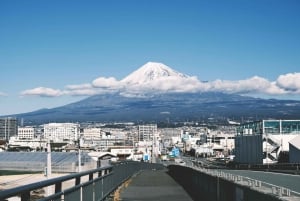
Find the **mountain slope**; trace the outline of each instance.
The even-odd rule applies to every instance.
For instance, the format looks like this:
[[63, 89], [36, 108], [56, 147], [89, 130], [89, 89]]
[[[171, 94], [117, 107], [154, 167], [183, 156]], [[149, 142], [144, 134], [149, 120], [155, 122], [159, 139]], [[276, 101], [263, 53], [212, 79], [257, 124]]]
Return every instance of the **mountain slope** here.
[[224, 121], [228, 118], [233, 118], [237, 120], [255, 120], [265, 118], [296, 119], [300, 118], [299, 112], [300, 108], [300, 102], [283, 100], [268, 100], [221, 93], [181, 93], [159, 94], [146, 98], [137, 98], [125, 97], [117, 94], [96, 95], [75, 103], [70, 104], [57, 108], [41, 110], [34, 112], [17, 115], [21, 118], [24, 118], [26, 122], [33, 122], [40, 123], [58, 121], [58, 122], [97, 121], [107, 122], [114, 121], [133, 121], [137, 122], [144, 121], [165, 121], [167, 117], [171, 121], [181, 121], [192, 120], [206, 122], [213, 117], [217, 121]]

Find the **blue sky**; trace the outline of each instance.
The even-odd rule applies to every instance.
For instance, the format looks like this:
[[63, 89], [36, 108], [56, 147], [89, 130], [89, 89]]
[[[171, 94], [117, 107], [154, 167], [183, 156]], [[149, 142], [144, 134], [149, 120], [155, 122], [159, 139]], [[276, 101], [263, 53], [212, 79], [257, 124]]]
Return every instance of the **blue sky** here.
[[[93, 1], [41, 0], [1, 0], [0, 5], [0, 65], [1, 69], [0, 90], [0, 115], [12, 114], [59, 106], [85, 98], [88, 94], [77, 95], [59, 92], [65, 91], [66, 86], [87, 84], [100, 77], [106, 78], [111, 77], [120, 80], [149, 61], [161, 62], [180, 72], [193, 76], [202, 81], [208, 81], [214, 84], [218, 83], [222, 85], [221, 89], [234, 86], [234, 92], [241, 93], [236, 88], [241, 82], [245, 88], [245, 83], [260, 81], [266, 86], [265, 90], [254, 91], [259, 87], [250, 90], [251, 95], [265, 97], [288, 98], [300, 100], [300, 2], [296, 0], [253, 0], [249, 1], [233, 0], [226, 1], [220, 0], [202, 1], [162, 0]], [[54, 90], [59, 93], [53, 95], [42, 93], [31, 93], [34, 89], [38, 91], [47, 90]], [[241, 90], [244, 95], [246, 90]]]

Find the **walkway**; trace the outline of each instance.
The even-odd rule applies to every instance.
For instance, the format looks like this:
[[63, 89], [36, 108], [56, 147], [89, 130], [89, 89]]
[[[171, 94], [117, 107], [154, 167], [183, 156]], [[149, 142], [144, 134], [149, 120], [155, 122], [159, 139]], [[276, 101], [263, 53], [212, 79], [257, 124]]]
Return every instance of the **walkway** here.
[[183, 188], [170, 176], [168, 174], [166, 170], [146, 170], [133, 177], [129, 184], [129, 186], [123, 189], [120, 194], [120, 201], [194, 201]]

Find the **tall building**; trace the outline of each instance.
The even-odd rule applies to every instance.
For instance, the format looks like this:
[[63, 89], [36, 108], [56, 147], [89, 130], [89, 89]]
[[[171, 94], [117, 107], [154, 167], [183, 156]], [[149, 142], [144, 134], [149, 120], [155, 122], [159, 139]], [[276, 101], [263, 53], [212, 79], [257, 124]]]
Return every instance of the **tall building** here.
[[50, 140], [54, 142], [73, 142], [78, 140], [80, 136], [79, 124], [71, 123], [50, 123], [48, 124], [44, 124], [44, 138], [48, 140]]
[[153, 140], [153, 136], [157, 133], [157, 125], [155, 124], [148, 124], [146, 125], [139, 125], [138, 130], [139, 137], [139, 141], [151, 141]]
[[0, 118], [0, 139], [8, 141], [10, 137], [15, 136], [17, 136], [17, 130], [18, 128], [17, 123], [17, 119], [15, 118], [9, 117], [5, 117], [7, 118]]

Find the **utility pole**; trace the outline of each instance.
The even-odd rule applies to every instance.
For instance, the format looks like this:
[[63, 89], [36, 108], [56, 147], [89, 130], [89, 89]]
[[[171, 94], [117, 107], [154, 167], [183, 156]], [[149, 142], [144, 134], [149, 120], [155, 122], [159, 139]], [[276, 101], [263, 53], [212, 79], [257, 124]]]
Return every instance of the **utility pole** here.
[[47, 179], [48, 179], [50, 178], [52, 173], [51, 164], [51, 147], [50, 140], [48, 140], [47, 147]]
[[78, 172], [81, 172], [81, 148], [80, 150], [82, 142], [82, 141], [81, 137], [78, 141], [79, 142], [78, 145]]
[[[47, 179], [50, 179], [51, 177], [52, 172], [51, 165], [51, 146], [50, 141], [48, 138], [47, 149], [47, 166], [46, 173]], [[52, 188], [53, 187], [49, 186], [47, 188], [47, 194], [48, 196], [52, 194]]]
[[152, 146], [151, 159], [152, 163], [155, 163], [155, 159], [154, 155], [155, 157], [154, 150], [154, 134], [153, 132], [152, 141]]

